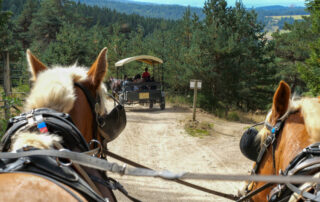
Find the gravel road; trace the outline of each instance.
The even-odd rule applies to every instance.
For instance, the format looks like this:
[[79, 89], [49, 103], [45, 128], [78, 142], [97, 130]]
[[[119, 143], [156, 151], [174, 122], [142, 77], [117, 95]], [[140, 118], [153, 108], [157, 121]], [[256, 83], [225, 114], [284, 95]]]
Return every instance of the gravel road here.
[[[123, 133], [115, 140], [107, 145], [110, 151], [157, 170], [169, 170], [173, 172], [187, 172], [225, 174], [247, 174], [249, 169], [252, 167], [252, 162], [246, 159], [241, 153], [239, 147], [239, 141], [242, 133], [247, 124], [229, 122], [217, 118], [209, 114], [197, 111], [197, 120], [212, 123], [214, 124], [214, 131], [210, 136], [202, 137], [193, 137], [187, 134], [184, 129], [184, 125], [187, 120], [192, 118], [192, 109], [169, 106], [162, 112], [156, 104], [153, 109], [138, 105], [126, 107], [128, 123]], [[108, 174], [112, 177], [119, 181], [131, 195], [143, 201], [229, 201], [226, 199], [195, 190], [176, 183], [159, 179], [139, 177], [120, 176], [116, 174]], [[243, 186], [244, 182], [204, 181], [188, 181], [212, 189], [232, 194], [236, 194], [238, 189]], [[115, 193], [119, 201], [130, 201], [119, 192], [117, 190]], [[109, 157], [110, 161], [117, 162], [117, 161]]]

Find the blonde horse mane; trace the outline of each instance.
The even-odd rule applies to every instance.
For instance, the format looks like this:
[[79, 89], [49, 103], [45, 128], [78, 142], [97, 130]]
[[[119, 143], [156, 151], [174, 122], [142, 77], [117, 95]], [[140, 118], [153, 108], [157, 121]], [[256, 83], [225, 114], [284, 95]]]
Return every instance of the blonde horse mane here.
[[[288, 117], [291, 112], [294, 112], [298, 110], [301, 110], [302, 116], [303, 116], [306, 129], [310, 137], [310, 141], [313, 143], [318, 142], [320, 142], [320, 126], [319, 122], [320, 110], [320, 99], [316, 98], [309, 98], [305, 97], [298, 100], [291, 99], [287, 112], [280, 118], [280, 120], [284, 120]], [[262, 145], [263, 143], [270, 132], [265, 127], [260, 131], [258, 136], [262, 138], [261, 139], [257, 137], [257, 139], [260, 139]], [[271, 111], [270, 111], [266, 118], [266, 121], [270, 122], [269, 121], [271, 113]]]
[[[73, 108], [76, 98], [74, 86], [74, 82], [80, 82], [87, 79], [87, 69], [82, 67], [78, 67], [75, 65], [68, 67], [56, 67], [50, 68], [42, 72], [40, 72], [37, 78], [34, 82], [33, 87], [24, 107], [24, 110], [27, 112], [37, 108], [49, 108], [60, 112], [69, 113], [72, 108]], [[10, 150], [14, 151], [27, 145], [36, 147], [42, 149], [47, 149], [51, 147], [55, 141], [60, 142], [61, 138], [52, 134], [39, 136], [37, 133], [20, 133], [15, 134], [12, 138], [12, 144]], [[100, 97], [101, 106], [100, 104], [99, 114], [102, 114], [106, 112], [106, 87], [102, 82], [97, 93]]]
[[[74, 103], [76, 99], [74, 87], [73, 83], [77, 82], [81, 82], [87, 78], [87, 72], [86, 68], [74, 66], [68, 67], [54, 67], [39, 73], [37, 80], [36, 80], [29, 96], [26, 100], [25, 111], [29, 111], [36, 108], [49, 108], [61, 112], [68, 113], [73, 107]], [[106, 98], [105, 96], [106, 88], [104, 84], [101, 84], [98, 93], [101, 99], [101, 104], [99, 114], [103, 114], [106, 109]]]

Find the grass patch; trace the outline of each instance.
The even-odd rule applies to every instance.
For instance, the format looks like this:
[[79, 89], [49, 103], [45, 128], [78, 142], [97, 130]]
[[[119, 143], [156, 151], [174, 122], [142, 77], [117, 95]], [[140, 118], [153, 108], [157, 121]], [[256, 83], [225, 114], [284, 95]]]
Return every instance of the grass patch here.
[[200, 138], [205, 136], [209, 136], [213, 130], [213, 126], [215, 126], [211, 123], [188, 120], [184, 127], [187, 133], [192, 136], [195, 137], [200, 137]]
[[240, 121], [240, 117], [238, 113], [239, 112], [234, 111], [233, 112], [229, 112], [227, 116], [227, 120], [234, 121]]

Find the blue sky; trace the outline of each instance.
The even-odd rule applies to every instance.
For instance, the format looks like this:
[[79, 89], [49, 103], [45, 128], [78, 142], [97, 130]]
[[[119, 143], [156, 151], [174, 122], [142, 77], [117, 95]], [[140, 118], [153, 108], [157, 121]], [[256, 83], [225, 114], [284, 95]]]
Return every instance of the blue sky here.
[[[305, 0], [242, 0], [243, 4], [248, 8], [252, 7], [267, 6], [273, 5], [292, 6], [304, 6]], [[203, 7], [205, 0], [135, 0], [133, 1], [143, 2], [147, 2], [161, 4], [175, 4], [187, 6], [188, 5], [196, 7]], [[229, 6], [230, 4], [231, 6], [235, 4], [236, 0], [227, 0]]]

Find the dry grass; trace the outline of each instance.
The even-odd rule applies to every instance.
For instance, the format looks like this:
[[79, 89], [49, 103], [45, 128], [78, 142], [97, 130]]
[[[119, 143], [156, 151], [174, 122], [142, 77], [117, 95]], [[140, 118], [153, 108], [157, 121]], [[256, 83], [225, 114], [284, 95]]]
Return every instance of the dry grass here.
[[282, 19], [283, 18], [293, 18], [295, 20], [299, 20], [303, 19], [303, 16], [310, 16], [308, 15], [286, 15], [282, 16], [265, 16], [271, 18], [278, 20]]
[[267, 112], [258, 111], [253, 113], [254, 112], [250, 112], [250, 113], [235, 110], [228, 112], [228, 113], [227, 117], [223, 118], [229, 121], [237, 122], [242, 123], [250, 124], [252, 123], [256, 123], [264, 121], [267, 114]]

